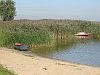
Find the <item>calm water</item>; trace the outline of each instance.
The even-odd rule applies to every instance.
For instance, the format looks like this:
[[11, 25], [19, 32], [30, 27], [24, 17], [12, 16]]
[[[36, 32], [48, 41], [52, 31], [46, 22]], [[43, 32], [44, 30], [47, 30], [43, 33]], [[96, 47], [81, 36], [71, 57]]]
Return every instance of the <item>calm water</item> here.
[[72, 42], [67, 42], [64, 44], [59, 44], [54, 47], [48, 47], [50, 48], [46, 47], [40, 48], [39, 49], [35, 49], [32, 51], [38, 55], [45, 57], [58, 59], [62, 60], [67, 61], [78, 63], [91, 66], [100, 67], [100, 41], [91, 39], [80, 39], [76, 41], [80, 41], [78, 42], [74, 42], [70, 41]]

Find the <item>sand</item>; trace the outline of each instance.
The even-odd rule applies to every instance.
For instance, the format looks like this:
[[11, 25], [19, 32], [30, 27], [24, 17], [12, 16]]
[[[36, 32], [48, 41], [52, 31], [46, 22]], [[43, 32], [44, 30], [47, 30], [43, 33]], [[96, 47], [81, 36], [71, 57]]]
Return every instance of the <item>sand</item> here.
[[100, 75], [100, 68], [98, 68], [82, 65], [73, 63], [61, 61], [52, 59], [45, 58], [34, 55], [33, 57], [27, 56], [20, 52], [15, 51], [17, 50], [5, 48], [0, 48], [0, 64], [12, 71], [16, 74], [21, 75]]

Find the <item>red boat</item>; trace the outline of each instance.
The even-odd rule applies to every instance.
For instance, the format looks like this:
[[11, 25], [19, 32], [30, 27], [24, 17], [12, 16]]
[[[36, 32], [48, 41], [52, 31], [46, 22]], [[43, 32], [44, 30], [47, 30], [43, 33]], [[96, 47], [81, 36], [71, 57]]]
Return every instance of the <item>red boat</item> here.
[[21, 51], [27, 51], [28, 50], [28, 46], [24, 45], [20, 43], [15, 43], [15, 47], [14, 48]]
[[22, 44], [20, 43], [15, 43], [15, 46], [22, 46]]

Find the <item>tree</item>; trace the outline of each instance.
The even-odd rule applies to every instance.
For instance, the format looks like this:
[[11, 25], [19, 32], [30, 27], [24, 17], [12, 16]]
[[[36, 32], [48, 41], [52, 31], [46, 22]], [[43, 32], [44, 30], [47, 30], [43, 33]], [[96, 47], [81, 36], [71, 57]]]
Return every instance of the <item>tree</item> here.
[[0, 16], [3, 21], [10, 21], [14, 19], [16, 7], [15, 6], [15, 2], [12, 0], [1, 0], [0, 3]]

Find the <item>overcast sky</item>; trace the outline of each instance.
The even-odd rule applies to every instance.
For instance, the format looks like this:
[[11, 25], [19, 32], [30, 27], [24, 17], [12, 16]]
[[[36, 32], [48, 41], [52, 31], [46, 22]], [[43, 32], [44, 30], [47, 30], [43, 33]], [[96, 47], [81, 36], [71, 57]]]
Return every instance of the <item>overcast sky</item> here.
[[16, 14], [17, 12], [15, 19], [76, 19], [87, 20], [100, 21], [100, 0], [15, 0], [16, 4]]

